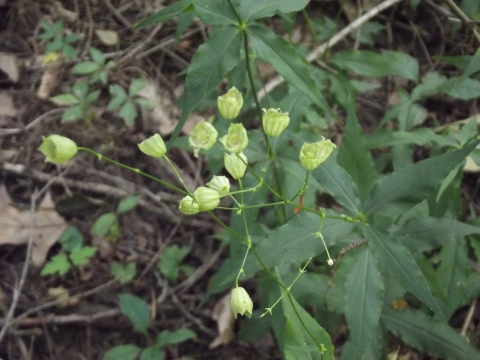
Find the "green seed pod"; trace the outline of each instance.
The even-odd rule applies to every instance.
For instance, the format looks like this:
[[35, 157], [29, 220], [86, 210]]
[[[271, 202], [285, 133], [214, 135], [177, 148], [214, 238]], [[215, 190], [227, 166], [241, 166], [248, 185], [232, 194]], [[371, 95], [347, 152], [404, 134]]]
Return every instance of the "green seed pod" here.
[[215, 190], [203, 186], [197, 188], [194, 192], [195, 198], [198, 204], [199, 211], [209, 211], [215, 209], [219, 205], [220, 199], [219, 193]]
[[232, 153], [239, 153], [243, 151], [247, 147], [248, 143], [248, 138], [246, 130], [241, 122], [236, 124], [231, 124], [226, 135], [219, 139], [219, 140], [224, 146], [226, 150]]
[[230, 183], [227, 177], [223, 176], [216, 176], [214, 175], [211, 181], [206, 184], [206, 186], [218, 192], [220, 197], [223, 197], [229, 194], [230, 187]]
[[290, 121], [288, 113], [283, 113], [278, 109], [274, 109], [272, 108], [267, 110], [263, 109], [264, 113], [262, 117], [262, 122], [264, 131], [268, 136], [275, 137], [280, 135], [287, 127]]
[[247, 167], [247, 160], [246, 156], [242, 153], [236, 154], [230, 154], [224, 153], [224, 165], [226, 169], [233, 178], [237, 180], [243, 178]]
[[45, 162], [50, 162], [56, 164], [61, 164], [66, 162], [72, 158], [77, 154], [78, 149], [76, 143], [70, 139], [66, 137], [59, 135], [52, 134], [47, 137], [43, 137], [42, 143], [38, 149], [40, 151], [46, 156]]
[[193, 215], [198, 213], [199, 211], [199, 204], [192, 197], [188, 195], [183, 198], [180, 202], [179, 207], [178, 207], [181, 212], [186, 215]]
[[235, 118], [238, 116], [243, 105], [243, 99], [242, 94], [235, 88], [237, 87], [232, 87], [228, 92], [223, 95], [218, 97], [217, 102], [218, 107], [221, 114], [224, 118], [230, 120]]
[[327, 160], [336, 146], [329, 140], [324, 139], [320, 141], [315, 143], [305, 143], [302, 147], [300, 153], [299, 159], [303, 167], [308, 170], [312, 170], [319, 166], [322, 163]]
[[198, 158], [199, 150], [202, 149], [210, 149], [214, 145], [217, 140], [218, 133], [214, 126], [210, 123], [203, 120], [201, 122], [197, 123], [192, 132], [189, 138], [189, 142], [190, 146], [194, 149], [194, 156]]
[[231, 291], [231, 309], [236, 320], [238, 314], [246, 316], [250, 318], [252, 314], [253, 307], [253, 303], [249, 295], [246, 290], [242, 287], [237, 287]]
[[166, 153], [166, 147], [164, 142], [162, 138], [159, 134], [155, 134], [147, 139], [142, 142], [143, 143], [138, 144], [139, 149], [145, 154], [155, 158], [159, 158], [163, 157]]

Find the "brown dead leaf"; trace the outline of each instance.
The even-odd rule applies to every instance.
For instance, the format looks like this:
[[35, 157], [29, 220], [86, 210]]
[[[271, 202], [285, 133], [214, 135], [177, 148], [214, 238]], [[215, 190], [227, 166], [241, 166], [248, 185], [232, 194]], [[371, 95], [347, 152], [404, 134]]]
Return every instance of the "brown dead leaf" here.
[[0, 117], [4, 116], [9, 117], [16, 117], [18, 114], [18, 109], [15, 107], [13, 99], [11, 95], [6, 91], [0, 91]]
[[161, 90], [156, 85], [153, 81], [148, 81], [146, 86], [138, 93], [138, 95], [152, 102], [156, 106], [152, 109], [141, 109], [144, 116], [144, 120], [148, 125], [149, 123], [163, 136], [171, 134], [175, 127], [177, 120], [172, 117], [173, 104], [166, 94], [162, 94]]
[[73, 23], [77, 21], [78, 19], [78, 14], [63, 7], [62, 3], [60, 1], [56, 1], [54, 4], [59, 14], [63, 21], [67, 23]]
[[117, 31], [96, 29], [95, 32], [96, 35], [103, 44], [107, 46], [111, 46], [118, 45], [119, 41], [118, 35]]
[[[55, 211], [53, 202], [50, 193], [47, 193], [42, 202], [37, 209], [35, 215], [34, 241], [31, 261], [34, 266], [41, 266], [45, 261], [51, 246], [56, 243], [68, 225], [63, 218]], [[5, 186], [0, 186], [0, 227], [2, 230], [0, 233], [0, 246], [5, 244], [18, 245], [27, 244], [29, 239], [31, 218], [30, 210], [20, 210], [11, 204], [8, 194], [6, 190]]]
[[212, 349], [224, 344], [228, 344], [233, 338], [234, 332], [234, 326], [235, 320], [232, 312], [230, 306], [230, 292], [221, 298], [219, 302], [215, 306], [212, 313], [212, 318], [217, 322], [217, 326], [219, 334], [209, 345], [209, 348]]
[[37, 97], [40, 99], [45, 100], [49, 98], [51, 93], [53, 92], [58, 85], [61, 78], [62, 66], [58, 63], [54, 63], [47, 66], [41, 78], [41, 82], [37, 92]]
[[15, 83], [18, 82], [20, 74], [17, 59], [15, 55], [11, 54], [0, 52], [0, 70], [7, 75], [10, 80]]

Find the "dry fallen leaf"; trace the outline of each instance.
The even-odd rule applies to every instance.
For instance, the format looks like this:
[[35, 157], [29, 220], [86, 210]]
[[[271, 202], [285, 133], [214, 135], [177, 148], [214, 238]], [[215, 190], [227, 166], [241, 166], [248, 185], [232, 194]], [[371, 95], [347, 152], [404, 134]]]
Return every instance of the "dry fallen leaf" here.
[[153, 81], [148, 81], [146, 86], [138, 93], [138, 95], [150, 101], [154, 105], [154, 109], [141, 109], [147, 124], [153, 126], [163, 136], [171, 134], [175, 127], [177, 122], [178, 121], [172, 117], [173, 107], [171, 100], [165, 94], [161, 94], [160, 90]]
[[233, 338], [234, 330], [234, 326], [235, 320], [232, 312], [230, 306], [230, 292], [224, 296], [215, 306], [212, 313], [212, 318], [217, 322], [217, 326], [219, 334], [209, 345], [209, 348], [212, 349], [217, 347], [223, 344], [228, 344]]
[[103, 44], [107, 46], [113, 46], [118, 44], [119, 42], [118, 33], [116, 32], [117, 31], [96, 29], [95, 32], [96, 35]]
[[67, 23], [73, 23], [78, 20], [78, 14], [75, 12], [67, 9], [63, 7], [62, 3], [59, 1], [54, 2], [56, 9], [58, 12], [63, 21]]
[[15, 55], [0, 52], [0, 70], [8, 76], [11, 81], [15, 83], [18, 82], [20, 74], [19, 71], [18, 63], [16, 58]]
[[18, 115], [18, 109], [15, 107], [12, 96], [6, 91], [0, 91], [0, 117], [4, 116], [9, 117], [14, 117]]
[[[55, 211], [53, 202], [50, 193], [47, 193], [36, 211], [35, 216], [34, 242], [32, 252], [32, 264], [36, 266], [41, 266], [45, 261], [51, 246], [56, 243], [68, 225], [63, 218]], [[29, 239], [31, 219], [30, 211], [26, 210], [20, 210], [11, 204], [10, 199], [6, 190], [5, 186], [0, 186], [0, 227], [2, 230], [0, 233], [0, 246], [5, 244], [16, 245], [27, 244]]]
[[45, 100], [49, 98], [51, 94], [58, 85], [61, 78], [62, 67], [62, 63], [52, 63], [47, 66], [41, 78], [41, 82], [37, 92], [37, 97], [40, 99]]

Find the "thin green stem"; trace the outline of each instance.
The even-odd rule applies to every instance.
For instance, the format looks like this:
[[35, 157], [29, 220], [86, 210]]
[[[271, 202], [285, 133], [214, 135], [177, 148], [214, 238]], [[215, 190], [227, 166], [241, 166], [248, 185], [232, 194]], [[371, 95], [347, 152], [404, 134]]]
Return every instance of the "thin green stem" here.
[[173, 164], [170, 160], [166, 154], [164, 157], [176, 175], [178, 179], [189, 195], [193, 195], [192, 193], [187, 186], [182, 178]]
[[308, 182], [311, 172], [310, 170], [307, 170], [306, 178], [302, 187], [296, 194], [296, 195], [292, 197], [291, 201], [292, 203], [294, 199], [301, 194], [303, 194], [307, 186]]
[[306, 12], [306, 8], [305, 8], [302, 10], [302, 14], [305, 19], [309, 30], [313, 38], [316, 45], [319, 45], [320, 43], [310, 18], [307, 11]]
[[78, 151], [84, 151], [94, 155], [100, 160], [104, 160], [113, 164], [120, 167], [141, 175], [145, 177], [155, 181], [159, 183], [176, 191], [185, 195], [189, 195], [190, 193], [183, 190], [167, 182], [156, 177], [143, 172], [137, 168], [134, 168], [121, 163], [116, 161], [101, 154], [89, 148], [82, 147], [78, 147]]

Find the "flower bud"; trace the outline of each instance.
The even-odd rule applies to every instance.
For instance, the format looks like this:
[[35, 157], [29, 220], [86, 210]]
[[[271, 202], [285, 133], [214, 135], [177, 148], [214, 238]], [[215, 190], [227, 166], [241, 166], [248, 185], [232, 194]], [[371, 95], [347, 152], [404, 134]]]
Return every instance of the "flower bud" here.
[[70, 139], [66, 137], [58, 135], [51, 135], [47, 137], [42, 137], [43, 139], [42, 143], [39, 147], [38, 150], [42, 152], [46, 157], [45, 162], [50, 162], [56, 164], [61, 164], [66, 162], [72, 158], [77, 154], [78, 149], [76, 143]]
[[247, 317], [251, 317], [253, 308], [253, 303], [249, 295], [246, 290], [242, 287], [237, 287], [231, 291], [231, 309], [236, 320], [238, 314], [242, 315], [246, 315]]
[[266, 135], [273, 137], [279, 136], [286, 128], [289, 124], [290, 120], [288, 113], [283, 113], [278, 109], [274, 109], [272, 108], [267, 110], [263, 109], [264, 113], [262, 117], [262, 122], [264, 131]]
[[203, 186], [197, 188], [194, 192], [195, 199], [198, 203], [198, 207], [199, 211], [207, 211], [215, 209], [219, 205], [220, 199], [219, 193], [215, 190]]
[[155, 134], [147, 139], [142, 142], [143, 143], [138, 144], [139, 149], [145, 154], [155, 158], [159, 158], [163, 157], [166, 153], [166, 147], [164, 142], [162, 138], [159, 134]]
[[238, 116], [243, 105], [243, 98], [241, 93], [233, 86], [228, 92], [221, 96], [217, 97], [217, 104], [220, 112], [222, 116], [226, 119], [230, 120], [235, 118]]
[[192, 132], [189, 138], [189, 142], [190, 146], [194, 148], [194, 156], [198, 158], [199, 150], [202, 149], [210, 149], [215, 143], [217, 139], [218, 133], [214, 126], [210, 123], [203, 120], [201, 122], [197, 123]]
[[199, 211], [199, 206], [198, 202], [194, 200], [191, 196], [188, 195], [183, 198], [180, 202], [179, 207], [178, 207], [181, 212], [186, 215], [193, 215], [198, 213]]
[[214, 175], [211, 181], [205, 184], [210, 188], [218, 192], [219, 196], [221, 197], [225, 196], [229, 194], [230, 187], [230, 183], [227, 177], [223, 176], [216, 176]]
[[218, 140], [224, 145], [226, 150], [233, 153], [239, 153], [243, 151], [247, 147], [248, 143], [248, 138], [246, 130], [242, 123], [232, 124], [229, 128], [227, 134]]
[[303, 167], [308, 170], [312, 170], [328, 159], [333, 150], [336, 146], [329, 140], [324, 139], [320, 141], [315, 143], [304, 143], [301, 149], [299, 159]]
[[224, 165], [226, 169], [233, 178], [237, 180], [242, 178], [244, 176], [247, 166], [247, 160], [246, 156], [242, 153], [236, 154], [230, 154], [224, 153]]

